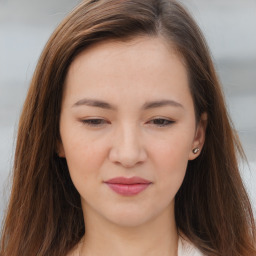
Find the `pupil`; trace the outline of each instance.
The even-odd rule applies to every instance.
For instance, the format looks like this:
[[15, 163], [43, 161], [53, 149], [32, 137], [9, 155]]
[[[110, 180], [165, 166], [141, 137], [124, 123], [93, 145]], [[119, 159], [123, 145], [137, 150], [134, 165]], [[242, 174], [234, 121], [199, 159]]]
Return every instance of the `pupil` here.
[[166, 122], [165, 121], [164, 119], [159, 119], [155, 120], [155, 123], [158, 124], [162, 125]]
[[97, 119], [95, 119], [91, 121], [93, 124], [100, 124], [101, 122], [101, 120]]

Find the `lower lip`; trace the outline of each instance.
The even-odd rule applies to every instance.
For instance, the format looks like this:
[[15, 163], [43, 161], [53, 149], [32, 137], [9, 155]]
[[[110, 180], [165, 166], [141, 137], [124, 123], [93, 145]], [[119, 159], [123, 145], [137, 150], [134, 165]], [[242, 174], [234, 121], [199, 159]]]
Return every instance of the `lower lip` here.
[[126, 196], [130, 196], [138, 194], [147, 188], [150, 184], [151, 183], [143, 184], [122, 184], [106, 183], [112, 190], [119, 194]]

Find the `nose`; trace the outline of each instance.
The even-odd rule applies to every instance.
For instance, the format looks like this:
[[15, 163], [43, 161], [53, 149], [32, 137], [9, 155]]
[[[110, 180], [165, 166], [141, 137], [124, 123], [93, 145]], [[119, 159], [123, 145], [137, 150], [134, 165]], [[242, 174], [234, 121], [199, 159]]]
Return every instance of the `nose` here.
[[130, 168], [138, 164], [142, 163], [147, 159], [147, 155], [145, 147], [143, 145], [141, 134], [139, 133], [139, 129], [134, 126], [130, 125], [130, 126], [123, 127], [116, 131], [115, 132], [112, 139], [112, 146], [110, 150], [109, 157], [109, 159], [113, 162], [117, 164], [119, 164], [126, 168]]

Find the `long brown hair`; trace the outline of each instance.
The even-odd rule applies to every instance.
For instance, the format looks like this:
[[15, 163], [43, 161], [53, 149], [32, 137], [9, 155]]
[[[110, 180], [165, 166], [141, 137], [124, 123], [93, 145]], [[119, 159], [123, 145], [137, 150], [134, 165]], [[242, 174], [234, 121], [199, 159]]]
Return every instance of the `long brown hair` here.
[[59, 138], [59, 118], [63, 87], [67, 71], [73, 59], [90, 45], [107, 39], [126, 40], [142, 35], [163, 37], [170, 46], [175, 48], [185, 62], [190, 79], [190, 87], [198, 119], [203, 112], [208, 112], [208, 123], [204, 148], [197, 159], [189, 162], [187, 172], [183, 183], [175, 198], [175, 215], [178, 229], [206, 255], [213, 256], [249, 256], [256, 255], [255, 244], [255, 225], [251, 207], [239, 173], [237, 155], [243, 155], [239, 141], [232, 127], [226, 109], [222, 93], [206, 43], [197, 25], [183, 7], [174, 0], [85, 0], [59, 25], [49, 40], [40, 58], [31, 83], [20, 120], [19, 125], [13, 172], [13, 186], [2, 234], [0, 256], [46, 255], [63, 256], [79, 241], [86, 231], [84, 225], [80, 197], [70, 178], [66, 161], [57, 156], [56, 151]]

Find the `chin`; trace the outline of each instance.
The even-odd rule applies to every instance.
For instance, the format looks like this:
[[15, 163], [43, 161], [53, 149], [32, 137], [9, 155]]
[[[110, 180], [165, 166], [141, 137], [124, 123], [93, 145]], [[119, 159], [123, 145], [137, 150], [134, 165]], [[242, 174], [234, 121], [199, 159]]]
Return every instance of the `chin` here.
[[105, 216], [108, 220], [109, 221], [116, 225], [120, 226], [121, 227], [132, 227], [130, 228], [137, 227], [143, 225], [148, 222], [154, 219], [156, 216], [153, 215], [153, 213], [149, 214], [151, 215], [146, 214], [151, 212], [148, 210], [149, 211], [126, 209], [128, 210], [116, 211], [115, 214], [113, 214], [113, 210], [109, 215], [110, 216]]

